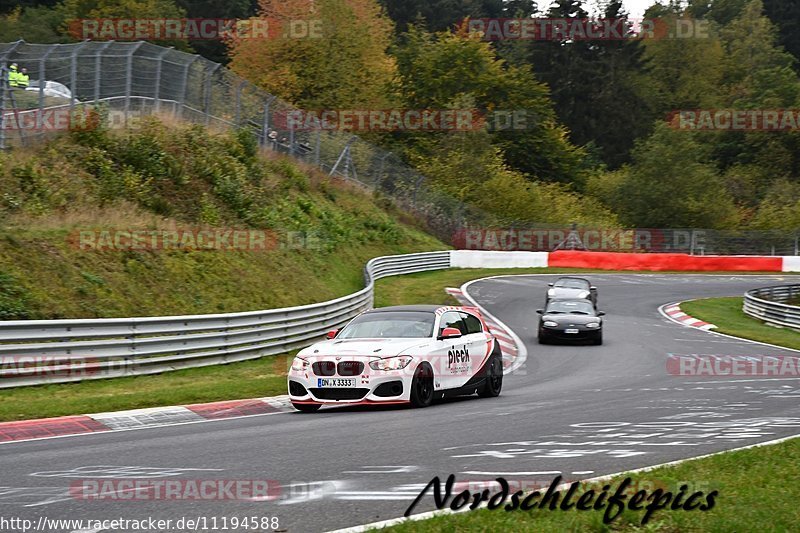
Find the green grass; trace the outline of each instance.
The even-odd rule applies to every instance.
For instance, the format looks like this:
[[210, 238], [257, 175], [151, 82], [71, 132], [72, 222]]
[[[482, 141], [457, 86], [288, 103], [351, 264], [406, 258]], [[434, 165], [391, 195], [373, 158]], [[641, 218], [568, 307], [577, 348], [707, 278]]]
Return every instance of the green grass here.
[[[641, 524], [645, 511], [626, 510], [609, 525], [602, 524], [604, 510], [576, 511], [542, 510], [506, 512], [502, 509], [469, 511], [455, 516], [442, 516], [423, 521], [410, 522], [381, 530], [393, 533], [443, 533], [512, 531], [517, 532], [562, 532], [566, 531], [597, 532], [617, 531], [630, 532], [662, 532], [666, 533], [690, 531], [706, 532], [795, 531], [800, 520], [800, 508], [796, 503], [800, 497], [800, 475], [796, 466], [800, 456], [800, 439], [794, 439], [780, 444], [726, 453], [633, 475], [633, 486], [640, 489], [662, 487], [675, 494], [681, 484], [689, 484], [688, 493], [718, 491], [713, 508], [707, 511], [661, 510], [654, 513], [646, 525]], [[609, 482], [613, 490], [625, 476], [620, 476]], [[433, 502], [429, 494], [425, 502]]]
[[153, 407], [271, 396], [286, 393], [286, 371], [290, 362], [288, 356], [277, 356], [232, 364], [189, 369], [155, 375], [88, 381], [70, 384], [59, 384], [0, 390], [0, 420], [7, 421]]
[[744, 314], [742, 310], [743, 298], [739, 297], [730, 297], [726, 298], [713, 298], [690, 301], [681, 304], [681, 309], [689, 315], [717, 326], [716, 331], [734, 336], [800, 350], [800, 332], [787, 328], [780, 328], [768, 325], [761, 321]]

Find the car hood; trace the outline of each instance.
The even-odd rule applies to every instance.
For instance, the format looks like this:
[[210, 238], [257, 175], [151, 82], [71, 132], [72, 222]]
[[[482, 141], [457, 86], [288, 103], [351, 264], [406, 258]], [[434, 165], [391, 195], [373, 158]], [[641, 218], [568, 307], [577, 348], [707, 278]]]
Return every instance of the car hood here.
[[433, 343], [433, 339], [419, 338], [407, 339], [395, 339], [377, 338], [375, 339], [338, 339], [328, 340], [316, 343], [304, 349], [297, 354], [301, 357], [347, 356], [366, 356], [378, 358], [383, 358], [401, 355], [414, 355], [409, 352], [417, 352], [423, 350]]
[[591, 322], [601, 322], [600, 318], [596, 316], [572, 314], [559, 314], [547, 315], [547, 314], [542, 317], [543, 320], [551, 320], [559, 323], [560, 324], [565, 324], [584, 325]]

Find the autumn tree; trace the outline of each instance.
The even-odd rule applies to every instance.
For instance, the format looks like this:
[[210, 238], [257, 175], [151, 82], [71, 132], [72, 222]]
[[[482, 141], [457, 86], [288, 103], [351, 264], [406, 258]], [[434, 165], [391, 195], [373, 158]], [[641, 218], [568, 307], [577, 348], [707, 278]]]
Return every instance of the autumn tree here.
[[390, 101], [387, 91], [395, 71], [394, 62], [387, 52], [392, 38], [392, 23], [382, 12], [376, 0], [296, 0], [290, 1], [260, 0], [259, 18], [266, 21], [272, 29], [269, 38], [234, 38], [230, 44], [231, 68], [240, 75], [286, 100], [305, 108], [380, 108]]
[[[420, 28], [412, 28], [403, 38], [402, 43], [395, 51], [398, 67], [398, 92], [406, 106], [416, 109], [475, 109], [489, 117], [492, 141], [501, 149], [508, 165], [533, 179], [577, 183], [583, 179], [583, 152], [569, 142], [567, 131], [558, 124], [546, 86], [539, 82], [527, 66], [514, 66], [498, 58], [490, 43], [482, 41], [479, 35], [443, 32], [431, 34]], [[418, 150], [432, 138], [429, 134], [425, 139], [413, 138]], [[512, 119], [515, 111], [525, 120], [519, 122]]]

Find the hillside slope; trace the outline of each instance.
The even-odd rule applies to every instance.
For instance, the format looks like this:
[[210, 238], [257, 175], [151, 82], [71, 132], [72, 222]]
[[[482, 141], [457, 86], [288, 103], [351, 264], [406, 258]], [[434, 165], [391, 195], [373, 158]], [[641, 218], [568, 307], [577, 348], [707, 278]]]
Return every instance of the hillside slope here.
[[[41, 146], [0, 155], [0, 320], [17, 319], [111, 317], [232, 312], [305, 304], [343, 295], [363, 287], [362, 269], [366, 260], [377, 255], [442, 249], [446, 246], [412, 225], [411, 218], [393, 209], [388, 201], [287, 160], [261, 153], [253, 139], [245, 132], [213, 133], [202, 127], [149, 119], [130, 131], [76, 131]], [[183, 248], [163, 246], [167, 240], [134, 248], [123, 237], [133, 230], [196, 237], [201, 230], [246, 230], [265, 246], [243, 246], [233, 251], [200, 249], [200, 244]]]

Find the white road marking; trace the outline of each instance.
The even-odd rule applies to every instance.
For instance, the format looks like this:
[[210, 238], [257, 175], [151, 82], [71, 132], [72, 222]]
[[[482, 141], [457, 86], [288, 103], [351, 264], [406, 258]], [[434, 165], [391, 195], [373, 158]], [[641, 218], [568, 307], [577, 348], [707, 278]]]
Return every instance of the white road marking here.
[[496, 472], [474, 471], [465, 471], [461, 472], [462, 474], [473, 475], [502, 476], [500, 477], [521, 476], [544, 475], [557, 475], [562, 473], [562, 471], [540, 471], [518, 472]]
[[341, 473], [356, 474], [375, 474], [398, 473], [408, 473], [416, 470], [420, 467], [411, 465], [407, 465], [403, 466], [364, 466], [364, 470], [344, 471]]

